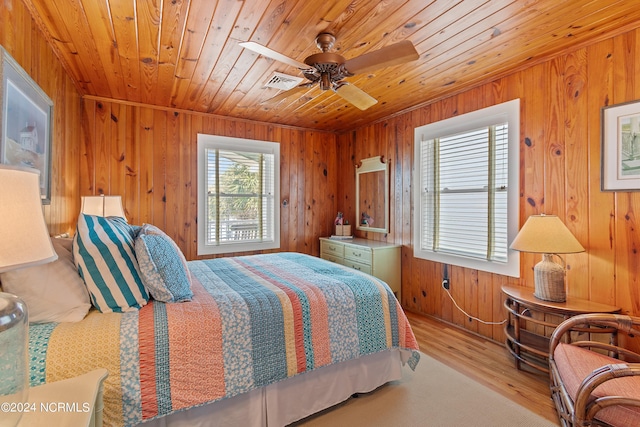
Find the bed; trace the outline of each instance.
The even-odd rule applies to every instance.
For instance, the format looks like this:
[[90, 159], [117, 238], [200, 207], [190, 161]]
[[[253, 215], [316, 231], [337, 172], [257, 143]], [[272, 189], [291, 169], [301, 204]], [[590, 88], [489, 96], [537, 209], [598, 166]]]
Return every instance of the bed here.
[[186, 262], [192, 296], [189, 301], [163, 303], [151, 298], [141, 307], [125, 312], [101, 312], [93, 308], [81, 320], [31, 324], [30, 331], [31, 386], [73, 377], [99, 368], [110, 371], [105, 383], [103, 418], [106, 426], [155, 425], [159, 426], [202, 425], [284, 426], [345, 400], [354, 393], [371, 391], [388, 381], [400, 379], [404, 363], [414, 369], [419, 359], [418, 346], [408, 321], [388, 286], [376, 278], [334, 263], [300, 253], [274, 253]]

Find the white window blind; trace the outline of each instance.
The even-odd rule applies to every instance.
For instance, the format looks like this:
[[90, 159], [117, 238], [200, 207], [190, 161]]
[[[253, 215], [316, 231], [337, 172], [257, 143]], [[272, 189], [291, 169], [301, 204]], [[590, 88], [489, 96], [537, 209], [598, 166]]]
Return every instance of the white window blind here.
[[199, 135], [199, 216], [198, 222], [199, 230], [198, 254], [255, 250], [279, 247], [279, 145], [275, 143], [219, 137], [208, 135]]
[[431, 250], [483, 259], [507, 262], [507, 217], [508, 123], [497, 125], [422, 142], [422, 166], [424, 186], [422, 196], [425, 211], [432, 212], [431, 220], [425, 221], [422, 246]]
[[421, 127], [416, 129], [415, 170], [414, 181], [416, 185], [414, 194], [416, 199], [414, 253], [416, 257], [487, 271], [514, 276], [519, 276], [519, 255], [507, 248], [517, 232], [518, 218], [518, 177], [519, 101], [510, 102]]

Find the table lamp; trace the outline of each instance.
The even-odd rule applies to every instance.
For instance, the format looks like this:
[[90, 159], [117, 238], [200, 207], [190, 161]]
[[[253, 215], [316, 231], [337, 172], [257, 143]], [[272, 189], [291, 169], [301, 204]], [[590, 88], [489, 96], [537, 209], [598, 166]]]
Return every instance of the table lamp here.
[[[529, 217], [510, 246], [511, 249], [524, 252], [543, 253], [543, 259], [534, 268], [534, 296], [543, 300], [557, 302], [566, 302], [566, 290], [565, 285], [566, 265], [564, 261], [558, 254], [574, 253], [583, 252], [584, 248], [556, 215], [540, 215], [533, 215]], [[563, 264], [556, 263], [553, 259], [554, 254]]]
[[114, 196], [99, 195], [97, 196], [86, 196], [82, 197], [81, 213], [105, 217], [114, 216], [126, 218], [123, 208], [121, 196], [118, 195]]
[[[5, 165], [0, 165], [0, 272], [51, 262], [58, 258], [51, 242], [43, 214], [40, 194], [39, 171], [32, 168], [24, 168]], [[25, 303], [19, 298], [11, 294], [0, 292], [0, 404], [23, 403], [27, 401], [30, 374], [29, 369], [28, 340], [28, 311]], [[22, 411], [2, 411], [0, 418], [0, 426], [16, 426], [22, 416]]]

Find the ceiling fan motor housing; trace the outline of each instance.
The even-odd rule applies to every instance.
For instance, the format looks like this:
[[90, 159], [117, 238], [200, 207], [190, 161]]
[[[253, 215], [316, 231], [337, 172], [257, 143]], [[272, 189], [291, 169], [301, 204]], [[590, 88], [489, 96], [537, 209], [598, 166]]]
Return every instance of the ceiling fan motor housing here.
[[313, 68], [307, 69], [302, 71], [306, 78], [315, 83], [319, 81], [321, 90], [326, 90], [331, 89], [334, 84], [344, 78], [353, 75], [348, 72], [344, 66], [345, 58], [337, 53], [328, 52], [333, 46], [335, 42], [335, 38], [332, 34], [326, 33], [322, 33], [316, 37], [316, 44], [323, 52], [312, 55], [306, 58], [303, 62]]
[[313, 68], [302, 70], [305, 77], [313, 82], [321, 82], [321, 90], [327, 90], [331, 88], [330, 84], [342, 80], [342, 79], [351, 75], [347, 71], [344, 66], [344, 58], [340, 55], [333, 53], [321, 53], [312, 55], [305, 59], [305, 63]]

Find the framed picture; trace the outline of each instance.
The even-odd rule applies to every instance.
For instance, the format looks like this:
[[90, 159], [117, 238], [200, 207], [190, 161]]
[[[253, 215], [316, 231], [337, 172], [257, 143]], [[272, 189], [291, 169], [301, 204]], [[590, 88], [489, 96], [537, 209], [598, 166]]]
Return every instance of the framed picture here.
[[601, 190], [606, 191], [633, 191], [640, 190], [640, 101], [631, 102], [602, 108], [602, 141]]
[[44, 205], [50, 203], [51, 159], [51, 151], [53, 102], [9, 54], [5, 49], [0, 46], [1, 61], [0, 76], [2, 83], [2, 89], [0, 95], [2, 118], [0, 122], [0, 163], [34, 168], [40, 170], [40, 182], [41, 196]]

